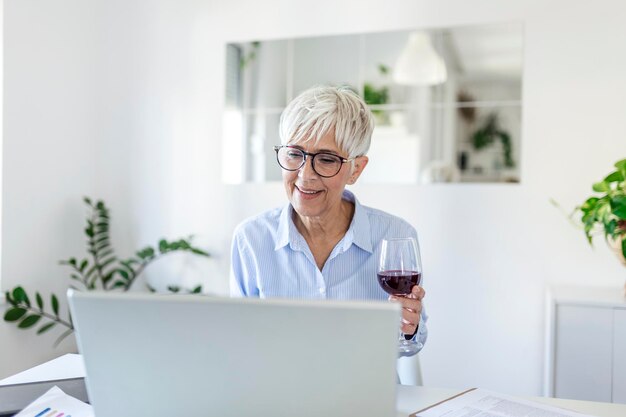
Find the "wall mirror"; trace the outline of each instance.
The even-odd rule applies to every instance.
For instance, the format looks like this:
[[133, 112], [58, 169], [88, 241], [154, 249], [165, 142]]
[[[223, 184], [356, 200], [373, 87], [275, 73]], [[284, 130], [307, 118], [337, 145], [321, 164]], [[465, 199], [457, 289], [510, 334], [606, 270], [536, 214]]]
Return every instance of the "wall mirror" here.
[[376, 124], [369, 153], [370, 163], [359, 181], [363, 183], [520, 182], [523, 45], [523, 26], [517, 22], [474, 26], [357, 34], [235, 43], [226, 45], [226, 83], [223, 134], [223, 180], [229, 183], [280, 181], [281, 175], [272, 146], [280, 143], [278, 132], [279, 117], [286, 104], [303, 90], [315, 84], [335, 84], [348, 85], [364, 97], [375, 116]]

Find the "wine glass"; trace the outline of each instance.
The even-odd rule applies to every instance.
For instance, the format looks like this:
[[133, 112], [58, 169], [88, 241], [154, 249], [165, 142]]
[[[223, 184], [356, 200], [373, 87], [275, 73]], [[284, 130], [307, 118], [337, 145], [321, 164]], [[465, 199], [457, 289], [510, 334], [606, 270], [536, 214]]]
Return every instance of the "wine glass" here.
[[[393, 296], [406, 296], [410, 294], [414, 285], [418, 285], [421, 281], [422, 269], [418, 246], [416, 240], [411, 237], [383, 239], [377, 276], [380, 285], [384, 291]], [[413, 340], [407, 340], [400, 331], [398, 346], [400, 354], [412, 354], [417, 352], [420, 348], [419, 343]]]

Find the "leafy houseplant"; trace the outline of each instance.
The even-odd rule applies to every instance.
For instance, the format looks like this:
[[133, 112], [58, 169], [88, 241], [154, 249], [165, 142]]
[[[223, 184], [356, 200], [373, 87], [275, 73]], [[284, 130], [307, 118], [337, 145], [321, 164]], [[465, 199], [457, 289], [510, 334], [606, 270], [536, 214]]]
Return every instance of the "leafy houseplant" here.
[[[83, 198], [90, 211], [84, 231], [87, 238], [87, 257], [83, 259], [70, 258], [59, 263], [70, 268], [71, 287], [80, 290], [128, 291], [147, 266], [164, 255], [174, 252], [187, 252], [206, 257], [210, 255], [206, 252], [193, 246], [190, 239], [179, 239], [174, 241], [160, 240], [156, 249], [152, 247], [146, 247], [136, 252], [134, 256], [124, 259], [117, 258], [111, 245], [109, 236], [110, 222], [109, 210], [102, 201], [93, 202], [90, 198]], [[20, 329], [30, 329], [40, 324], [36, 334], [41, 334], [57, 326], [65, 327], [66, 329], [55, 342], [55, 347], [75, 330], [69, 312], [66, 320], [61, 317], [59, 299], [54, 293], [50, 297], [50, 311], [46, 311], [44, 300], [39, 292], [35, 293], [34, 301], [20, 285], [6, 292], [6, 299], [9, 305], [4, 316], [5, 321], [15, 323]], [[199, 286], [187, 291], [193, 293], [200, 293], [202, 288]], [[180, 287], [168, 287], [171, 292], [180, 292]]]
[[[389, 99], [389, 90], [388, 86], [375, 87], [374, 85], [368, 82], [365, 82], [363, 88], [363, 98], [366, 104], [375, 106], [387, 104]], [[388, 115], [384, 110], [375, 108], [371, 110], [377, 120], [381, 124], [386, 124], [389, 122]], [[378, 64], [378, 70], [382, 77], [387, 77], [390, 68], [383, 64]]]
[[606, 240], [616, 251], [626, 266], [626, 249], [626, 158], [614, 163], [616, 170], [607, 175], [602, 181], [593, 184], [592, 189], [601, 195], [590, 197], [575, 209], [575, 213], [579, 213], [584, 227], [584, 231], [589, 243], [592, 244], [593, 236], [596, 232], [603, 232]]
[[509, 133], [504, 130], [499, 126], [498, 117], [496, 113], [492, 113], [488, 115], [484, 124], [472, 134], [471, 139], [472, 144], [476, 150], [481, 150], [492, 144], [497, 140], [500, 140], [503, 146], [504, 165], [509, 168], [511, 168], [515, 166], [512, 156], [511, 138]]
[[260, 41], [254, 41], [250, 43], [251, 47], [247, 54], [241, 57], [239, 62], [240, 70], [244, 70], [256, 59], [257, 55], [260, 45]]

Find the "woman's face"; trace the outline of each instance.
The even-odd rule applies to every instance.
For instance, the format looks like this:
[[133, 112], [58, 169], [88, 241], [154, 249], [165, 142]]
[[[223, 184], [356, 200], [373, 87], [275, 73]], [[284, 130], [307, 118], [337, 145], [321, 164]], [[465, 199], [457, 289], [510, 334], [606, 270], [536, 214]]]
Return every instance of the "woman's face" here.
[[[350, 161], [343, 164], [338, 174], [329, 178], [320, 177], [313, 169], [310, 155], [308, 156], [304, 165], [297, 171], [282, 170], [283, 181], [288, 198], [297, 214], [306, 217], [323, 217], [328, 214], [332, 215], [340, 207], [343, 191], [347, 184], [352, 184], [357, 180], [368, 161], [366, 156], [359, 157], [354, 160], [354, 170]], [[347, 155], [339, 149], [335, 141], [334, 130], [330, 130], [316, 145], [313, 140], [305, 143], [296, 143], [291, 145], [310, 153], [327, 152], [332, 153], [347, 159]]]

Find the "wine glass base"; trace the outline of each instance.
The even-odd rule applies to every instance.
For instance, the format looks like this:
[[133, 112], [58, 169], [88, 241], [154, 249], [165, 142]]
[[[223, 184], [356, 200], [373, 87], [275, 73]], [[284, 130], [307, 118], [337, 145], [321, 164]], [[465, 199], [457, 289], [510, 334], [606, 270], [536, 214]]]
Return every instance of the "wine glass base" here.
[[399, 340], [398, 347], [398, 353], [402, 356], [412, 355], [418, 353], [421, 349], [421, 343], [411, 340]]

